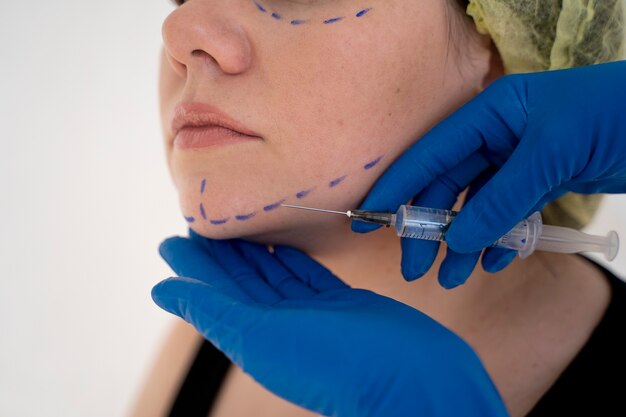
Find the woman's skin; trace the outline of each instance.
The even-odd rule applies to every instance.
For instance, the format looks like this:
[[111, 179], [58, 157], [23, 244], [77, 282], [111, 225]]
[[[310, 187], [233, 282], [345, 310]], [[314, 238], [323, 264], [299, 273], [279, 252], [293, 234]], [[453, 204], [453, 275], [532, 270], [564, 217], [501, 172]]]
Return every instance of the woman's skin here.
[[[195, 219], [189, 225], [198, 233], [213, 239], [242, 238], [269, 244], [287, 244], [304, 250], [351, 286], [373, 290], [420, 309], [462, 336], [479, 354], [513, 416], [526, 415], [578, 352], [602, 316], [611, 296], [608, 285], [595, 268], [575, 256], [536, 254], [493, 276], [477, 268], [465, 286], [449, 291], [442, 289], [435, 278], [441, 255], [430, 272], [414, 283], [406, 283], [401, 276], [399, 239], [388, 229], [364, 235], [352, 233], [347, 218], [280, 208], [266, 211], [262, 208], [279, 201], [343, 211], [357, 207], [376, 180], [391, 162], [433, 125], [502, 75], [501, 64], [489, 40], [479, 35], [452, 5], [440, 0], [374, 0], [260, 1], [265, 13], [251, 0], [191, 0], [171, 13], [163, 24], [164, 49], [161, 67], [161, 111], [167, 159], [185, 217]], [[256, 139], [199, 149], [183, 149], [175, 145], [171, 121], [177, 104], [195, 102], [211, 104], [257, 133]], [[312, 415], [266, 391], [237, 369], [232, 369], [222, 389], [212, 416]], [[323, 21], [339, 15], [346, 18], [329, 24]], [[222, 225], [211, 224], [211, 219], [230, 219]], [[248, 220], [237, 220], [236, 216], [257, 213]], [[338, 185], [331, 187], [329, 182], [347, 175]], [[306, 24], [291, 25], [293, 19], [309, 20]], [[363, 167], [382, 156], [370, 170]], [[300, 200], [297, 192], [313, 190]], [[270, 16], [279, 12], [281, 19]]]

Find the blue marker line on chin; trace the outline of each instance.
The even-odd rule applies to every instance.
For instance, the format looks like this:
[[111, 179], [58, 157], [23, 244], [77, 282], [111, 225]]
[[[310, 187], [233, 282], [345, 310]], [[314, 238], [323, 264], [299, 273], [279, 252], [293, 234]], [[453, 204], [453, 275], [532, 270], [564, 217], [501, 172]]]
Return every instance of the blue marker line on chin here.
[[271, 15], [274, 19], [279, 20], [283, 19], [281, 18], [283, 17], [279, 14], [275, 12], [274, 11]]
[[308, 23], [308, 20], [294, 19], [295, 20], [291, 20], [290, 24], [293, 25], [302, 25]]
[[226, 219], [220, 219], [210, 220], [210, 223], [214, 225], [222, 225], [228, 222], [229, 220], [229, 218], [224, 218]]
[[195, 218], [191, 216], [187, 217], [186, 215], [185, 220], [189, 223], [193, 223], [195, 222]]
[[276, 209], [280, 207], [280, 205], [286, 201], [286, 199], [283, 199], [275, 203], [264, 207], [263, 210], [266, 212], [268, 212]]
[[330, 24], [338, 22], [344, 19], [346, 17], [335, 17], [333, 18], [327, 19], [322, 22], [325, 24]]
[[345, 175], [343, 176], [333, 180], [329, 183], [329, 187], [331, 188], [335, 187], [344, 181], [347, 177], [347, 175]]
[[200, 211], [201, 215], [204, 220], [207, 220], [207, 218], [205, 210], [203, 205], [201, 202], [200, 207]]
[[256, 215], [258, 213], [254, 212], [253, 213], [242, 215], [237, 215], [235, 216], [236, 220], [241, 221], [245, 221], [250, 219]]
[[367, 163], [362, 167], [366, 170], [368, 170], [374, 167], [375, 166], [382, 160], [383, 156], [381, 156], [376, 159]]
[[302, 199], [308, 196], [314, 189], [308, 189], [310, 190], [305, 190], [297, 193], [295, 198]]

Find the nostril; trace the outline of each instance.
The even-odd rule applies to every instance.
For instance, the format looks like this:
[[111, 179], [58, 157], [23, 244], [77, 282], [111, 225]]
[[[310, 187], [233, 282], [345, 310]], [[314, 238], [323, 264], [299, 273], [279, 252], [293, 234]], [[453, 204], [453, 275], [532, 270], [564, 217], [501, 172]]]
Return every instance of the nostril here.
[[210, 62], [214, 64], [218, 64], [216, 59], [211, 55], [205, 51], [200, 49], [196, 49], [191, 52], [192, 57], [196, 57], [201, 58], [205, 60], [209, 60]]

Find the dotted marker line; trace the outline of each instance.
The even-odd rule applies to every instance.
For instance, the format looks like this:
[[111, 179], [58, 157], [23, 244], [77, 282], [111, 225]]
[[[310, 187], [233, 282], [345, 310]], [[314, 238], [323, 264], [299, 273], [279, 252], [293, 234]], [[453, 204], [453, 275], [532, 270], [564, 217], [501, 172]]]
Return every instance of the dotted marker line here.
[[[263, 5], [256, 0], [252, 0], [258, 11], [265, 14], [269, 14], [274, 20], [279, 21], [284, 20], [282, 15], [275, 11], [270, 11]], [[319, 22], [326, 25], [339, 22], [347, 19], [347, 16], [338, 16], [320, 20]], [[313, 21], [309, 19], [292, 19], [288, 22], [294, 26], [298, 26], [306, 24]], [[359, 11], [354, 14], [354, 18], [360, 18], [364, 16], [370, 12], [374, 8], [370, 8], [372, 7], [359, 10]]]
[[[201, 202], [199, 206], [200, 215], [204, 220], [208, 220], [211, 225], [223, 225], [229, 222], [231, 219], [230, 217], [219, 219], [208, 219], [204, 205]], [[362, 169], [366, 171], [370, 170], [383, 160], [384, 154], [362, 165]], [[269, 212], [277, 209], [289, 198], [285, 198], [263, 207], [263, 212]], [[328, 183], [328, 188], [335, 188], [345, 181], [350, 176], [347, 174], [332, 180]], [[237, 215], [233, 218], [238, 221], [246, 221], [256, 216], [259, 213], [257, 211], [250, 213]], [[295, 194], [295, 197], [299, 200], [306, 198], [317, 188], [315, 187], [309, 189], [303, 190]], [[206, 178], [201, 181], [200, 194], [204, 194], [206, 187]], [[185, 220], [189, 223], [194, 223], [197, 219], [192, 216], [185, 216]]]

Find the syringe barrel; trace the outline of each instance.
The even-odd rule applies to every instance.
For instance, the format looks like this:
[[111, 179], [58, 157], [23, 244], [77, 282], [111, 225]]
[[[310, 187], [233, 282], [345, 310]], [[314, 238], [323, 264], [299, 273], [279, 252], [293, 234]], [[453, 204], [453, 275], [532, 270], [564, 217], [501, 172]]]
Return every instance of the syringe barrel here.
[[[519, 252], [519, 256], [524, 259], [537, 250], [566, 253], [591, 252], [602, 252], [609, 261], [615, 258], [619, 249], [619, 239], [617, 233], [613, 231], [605, 236], [594, 236], [572, 229], [555, 226], [543, 226], [540, 212], [535, 212], [529, 217], [521, 221], [511, 230], [490, 246], [514, 250]], [[403, 237], [434, 241], [445, 241], [446, 233], [457, 212], [449, 210], [402, 205], [391, 220], [399, 236]]]
[[450, 223], [457, 213], [454, 211], [414, 206], [402, 205], [396, 213], [395, 218], [395, 226], [397, 234], [402, 237], [413, 238], [434, 241], [441, 241], [445, 240], [445, 233]]
[[[451, 222], [458, 213], [454, 211], [414, 206], [401, 205], [395, 216], [395, 227], [398, 235], [404, 237], [435, 241], [445, 241], [445, 234]], [[491, 246], [517, 250], [522, 258], [529, 256], [535, 249], [538, 239], [541, 235], [542, 221], [540, 213], [536, 212], [528, 218], [522, 221]]]

